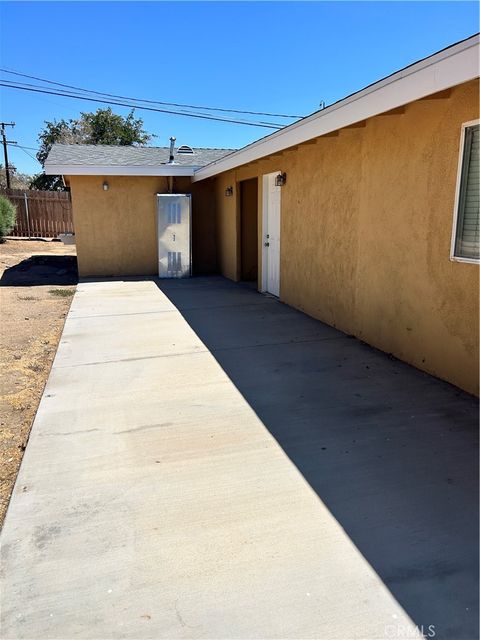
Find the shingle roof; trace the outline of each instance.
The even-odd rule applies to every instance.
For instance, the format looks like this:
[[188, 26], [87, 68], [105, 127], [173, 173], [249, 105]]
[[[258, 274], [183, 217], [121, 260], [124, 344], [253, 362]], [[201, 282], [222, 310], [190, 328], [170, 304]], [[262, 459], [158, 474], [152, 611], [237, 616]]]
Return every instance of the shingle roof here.
[[[168, 163], [169, 157], [169, 147], [163, 147], [96, 145], [66, 144], [53, 144], [45, 164], [50, 165], [84, 166], [147, 167], [152, 167]], [[233, 149], [199, 148], [193, 148], [193, 154], [179, 154], [176, 147], [174, 154], [174, 163], [179, 166], [187, 166], [202, 167], [223, 157], [236, 150]]]

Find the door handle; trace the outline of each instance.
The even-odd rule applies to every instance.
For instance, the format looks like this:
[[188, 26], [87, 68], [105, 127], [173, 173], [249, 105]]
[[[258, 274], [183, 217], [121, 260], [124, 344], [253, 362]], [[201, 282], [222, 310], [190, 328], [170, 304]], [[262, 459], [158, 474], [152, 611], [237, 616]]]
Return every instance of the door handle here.
[[271, 244], [269, 242], [265, 242], [264, 245], [266, 247], [267, 247]]

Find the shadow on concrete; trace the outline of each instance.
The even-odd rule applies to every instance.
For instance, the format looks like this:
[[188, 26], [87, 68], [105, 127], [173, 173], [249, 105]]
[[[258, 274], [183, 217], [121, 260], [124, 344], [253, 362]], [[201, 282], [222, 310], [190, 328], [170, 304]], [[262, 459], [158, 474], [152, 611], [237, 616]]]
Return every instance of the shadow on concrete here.
[[72, 285], [77, 284], [78, 280], [77, 260], [76, 256], [66, 255], [34, 255], [5, 270], [0, 280], [0, 286], [8, 286], [12, 287], [19, 286], [60, 285]]
[[478, 474], [477, 399], [279, 302], [218, 277], [176, 281], [156, 281], [211, 352], [268, 429], [414, 622], [428, 635], [430, 625], [434, 625], [435, 638], [458, 640], [478, 639]]

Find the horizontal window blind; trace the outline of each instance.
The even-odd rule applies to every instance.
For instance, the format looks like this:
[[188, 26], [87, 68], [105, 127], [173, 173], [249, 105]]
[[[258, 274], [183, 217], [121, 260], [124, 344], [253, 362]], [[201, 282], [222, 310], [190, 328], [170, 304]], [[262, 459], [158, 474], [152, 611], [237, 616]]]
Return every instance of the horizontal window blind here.
[[480, 129], [479, 124], [466, 128], [464, 146], [458, 207], [455, 252], [455, 256], [474, 259], [480, 259]]

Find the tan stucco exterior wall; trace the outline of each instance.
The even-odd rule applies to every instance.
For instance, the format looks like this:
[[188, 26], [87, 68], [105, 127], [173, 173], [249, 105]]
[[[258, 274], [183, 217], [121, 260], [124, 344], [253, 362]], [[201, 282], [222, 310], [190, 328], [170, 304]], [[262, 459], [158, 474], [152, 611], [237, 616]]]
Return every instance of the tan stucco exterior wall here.
[[[478, 306], [479, 266], [449, 260], [461, 124], [479, 118], [478, 80], [454, 88], [448, 98], [421, 100], [407, 105], [404, 114], [378, 116], [368, 120], [363, 127], [344, 129], [332, 136], [323, 136], [316, 141], [219, 175], [216, 179], [217, 251], [219, 268], [224, 275], [235, 280], [239, 278], [238, 181], [258, 176], [259, 228], [259, 284], [261, 279], [262, 211], [262, 175], [275, 171], [287, 172], [287, 184], [282, 188], [280, 296], [282, 300], [413, 365], [474, 393], [478, 393]], [[234, 197], [224, 197], [225, 187], [234, 186]]]
[[[87, 176], [67, 176], [71, 191], [79, 270], [81, 276], [154, 275], [158, 273], [156, 217], [156, 194], [168, 192], [167, 177]], [[175, 177], [172, 190], [176, 193], [192, 193], [192, 253], [196, 273], [211, 273], [216, 271], [215, 236], [215, 215], [212, 181], [192, 185], [190, 177]], [[107, 192], [102, 187], [104, 180], [110, 185]]]
[[[239, 193], [235, 186], [235, 172], [230, 172], [220, 175], [215, 179], [214, 186], [216, 218], [216, 248], [217, 262], [221, 273], [225, 276], [233, 280], [238, 280], [240, 276], [239, 271], [239, 233], [240, 229], [239, 218]], [[234, 195], [229, 197], [225, 196], [225, 190], [231, 186], [234, 188]]]

